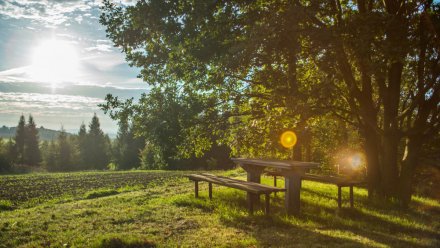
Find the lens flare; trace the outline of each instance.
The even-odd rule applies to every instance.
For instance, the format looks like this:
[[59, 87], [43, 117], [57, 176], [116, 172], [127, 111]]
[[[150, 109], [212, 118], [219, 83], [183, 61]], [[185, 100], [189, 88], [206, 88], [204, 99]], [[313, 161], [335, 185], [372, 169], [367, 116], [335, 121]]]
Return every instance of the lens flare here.
[[359, 154], [355, 154], [351, 157], [350, 161], [351, 159], [350, 163], [353, 168], [359, 168], [363, 163], [364, 159], [362, 155], [362, 154], [357, 153]]
[[291, 131], [285, 131], [281, 136], [280, 141], [283, 147], [288, 148], [294, 147], [297, 142], [297, 137], [295, 133]]

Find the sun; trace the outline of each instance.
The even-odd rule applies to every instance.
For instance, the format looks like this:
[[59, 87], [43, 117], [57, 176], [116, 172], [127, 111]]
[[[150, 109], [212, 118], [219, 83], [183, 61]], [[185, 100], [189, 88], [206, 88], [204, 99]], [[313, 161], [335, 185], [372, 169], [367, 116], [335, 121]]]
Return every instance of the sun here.
[[62, 82], [71, 81], [74, 79], [78, 72], [78, 55], [76, 50], [72, 44], [66, 41], [51, 39], [53, 40], [47, 40], [35, 47], [32, 58], [32, 63], [30, 72], [31, 76], [34, 80], [54, 84]]

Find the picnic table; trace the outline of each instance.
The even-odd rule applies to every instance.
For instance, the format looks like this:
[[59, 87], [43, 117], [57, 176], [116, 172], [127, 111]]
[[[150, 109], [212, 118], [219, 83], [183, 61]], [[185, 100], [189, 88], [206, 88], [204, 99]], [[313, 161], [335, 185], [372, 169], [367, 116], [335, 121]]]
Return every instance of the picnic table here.
[[[298, 214], [300, 211], [300, 196], [301, 180], [307, 170], [309, 169], [318, 167], [320, 163], [310, 162], [304, 162], [289, 160], [279, 160], [259, 159], [237, 158], [232, 158], [232, 161], [243, 168], [247, 173], [247, 181], [251, 182], [260, 183], [261, 181], [261, 175], [266, 168], [272, 168], [277, 170], [281, 175], [285, 177], [285, 187], [286, 191], [285, 196], [285, 206], [287, 214]], [[248, 192], [247, 197], [248, 201], [253, 202], [259, 201], [259, 196]]]

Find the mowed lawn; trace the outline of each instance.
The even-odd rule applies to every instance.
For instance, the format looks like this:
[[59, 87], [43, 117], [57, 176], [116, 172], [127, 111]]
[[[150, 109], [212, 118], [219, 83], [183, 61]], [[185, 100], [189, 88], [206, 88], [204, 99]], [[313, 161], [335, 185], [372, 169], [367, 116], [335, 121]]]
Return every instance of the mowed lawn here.
[[[266, 217], [260, 209], [253, 216], [249, 216], [246, 209], [246, 194], [241, 191], [214, 185], [212, 202], [207, 196], [207, 184], [201, 183], [199, 200], [193, 196], [194, 184], [183, 177], [184, 172], [148, 171], [128, 172], [91, 172], [0, 176], [0, 247], [208, 247], [417, 247], [440, 247], [440, 204], [437, 200], [415, 197], [409, 210], [400, 210], [394, 206], [378, 203], [368, 203], [366, 189], [355, 189], [355, 209], [348, 208], [348, 191], [343, 192], [346, 201], [343, 209], [338, 210], [336, 201], [337, 191], [336, 186], [304, 181], [301, 193], [301, 214], [297, 216], [286, 216], [283, 206], [283, 192], [272, 198], [272, 216]], [[244, 179], [246, 174], [240, 170], [216, 173]], [[272, 184], [272, 178], [263, 178], [263, 183]], [[282, 185], [282, 179], [277, 184]]]

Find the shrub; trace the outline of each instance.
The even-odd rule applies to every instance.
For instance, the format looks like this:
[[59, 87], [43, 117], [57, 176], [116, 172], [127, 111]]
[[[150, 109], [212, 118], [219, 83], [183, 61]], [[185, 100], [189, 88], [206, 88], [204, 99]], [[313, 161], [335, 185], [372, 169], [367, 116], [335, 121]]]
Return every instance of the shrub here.
[[117, 191], [113, 189], [103, 189], [101, 190], [96, 190], [87, 192], [84, 197], [86, 199], [92, 199], [107, 196], [118, 194], [118, 191]]

